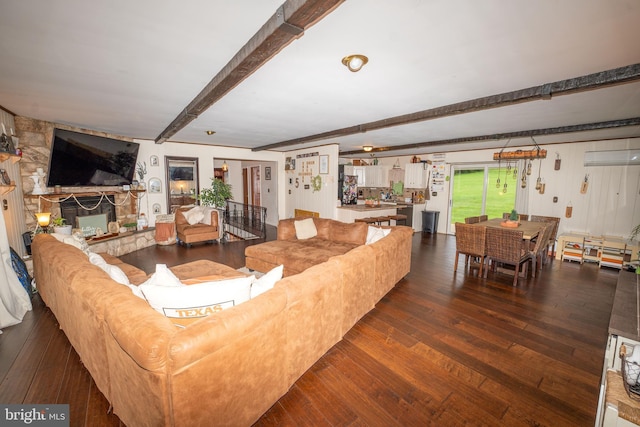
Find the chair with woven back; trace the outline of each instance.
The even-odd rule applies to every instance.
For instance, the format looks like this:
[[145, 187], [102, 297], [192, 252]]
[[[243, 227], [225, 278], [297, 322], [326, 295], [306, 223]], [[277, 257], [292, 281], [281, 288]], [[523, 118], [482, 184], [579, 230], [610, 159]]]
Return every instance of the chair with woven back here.
[[530, 259], [532, 266], [532, 275], [535, 279], [537, 270], [541, 270], [542, 265], [546, 258], [546, 253], [548, 249], [548, 243], [549, 237], [553, 230], [553, 224], [549, 221], [546, 226], [543, 230], [541, 230], [535, 240], [536, 241], [531, 242]]
[[552, 255], [549, 259], [553, 259], [553, 248], [556, 242], [560, 219], [559, 217], [545, 216], [535, 215], [531, 215], [530, 221], [535, 222], [548, 222], [553, 223], [553, 229], [550, 231], [548, 239], [548, 251], [551, 251]]
[[485, 241], [487, 228], [483, 226], [479, 226], [457, 222], [455, 225], [456, 247], [456, 251], [454, 267], [454, 275], [457, 271], [459, 256], [461, 254], [465, 255], [465, 269], [469, 262], [469, 257], [479, 258], [479, 271], [478, 276], [482, 277], [485, 255]]
[[479, 217], [479, 221], [481, 222], [489, 220], [488, 219], [488, 215], [480, 215]]
[[471, 217], [466, 217], [465, 219], [465, 223], [468, 224], [474, 224], [479, 222], [480, 221], [480, 217], [478, 216], [475, 216]]
[[[486, 234], [486, 254], [488, 262], [494, 267], [498, 263], [506, 264], [515, 266], [515, 270], [513, 282], [513, 286], [516, 286], [520, 271], [520, 267], [524, 264], [524, 273], [526, 278], [527, 270], [527, 262], [530, 258], [531, 254], [523, 239], [523, 232], [518, 230], [503, 228], [488, 227]], [[485, 271], [485, 278], [487, 275], [488, 267]]]

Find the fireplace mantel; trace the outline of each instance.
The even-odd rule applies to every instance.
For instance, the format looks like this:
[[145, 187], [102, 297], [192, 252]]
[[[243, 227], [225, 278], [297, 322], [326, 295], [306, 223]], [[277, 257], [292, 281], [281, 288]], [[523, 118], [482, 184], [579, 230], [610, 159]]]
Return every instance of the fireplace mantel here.
[[139, 198], [143, 196], [146, 190], [131, 190], [127, 191], [83, 191], [68, 193], [27, 194], [25, 197], [33, 199], [38, 199], [39, 207], [39, 212], [51, 212], [53, 203], [59, 204], [61, 201], [72, 198], [77, 197], [113, 195], [119, 198], [129, 198], [130, 202], [129, 210], [131, 214], [137, 215], [137, 202]]

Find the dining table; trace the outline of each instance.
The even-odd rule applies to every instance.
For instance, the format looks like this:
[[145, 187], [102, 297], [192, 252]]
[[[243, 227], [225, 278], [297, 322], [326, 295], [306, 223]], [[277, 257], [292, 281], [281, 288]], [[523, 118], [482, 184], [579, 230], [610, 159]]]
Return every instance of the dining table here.
[[517, 227], [506, 227], [502, 224], [505, 220], [502, 218], [496, 218], [485, 221], [481, 221], [472, 225], [481, 226], [497, 228], [504, 228], [522, 231], [524, 240], [531, 240], [538, 236], [538, 234], [549, 224], [546, 222], [531, 221], [521, 220]]

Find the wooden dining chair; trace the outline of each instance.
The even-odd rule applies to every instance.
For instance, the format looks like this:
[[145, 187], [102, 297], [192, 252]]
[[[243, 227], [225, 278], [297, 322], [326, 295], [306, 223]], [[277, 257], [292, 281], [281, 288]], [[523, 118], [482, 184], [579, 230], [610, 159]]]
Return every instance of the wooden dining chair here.
[[[531, 258], [531, 253], [528, 247], [526, 247], [523, 237], [523, 232], [518, 230], [488, 227], [486, 234], [486, 255], [488, 263], [494, 268], [498, 263], [511, 265], [515, 265], [515, 270], [513, 282], [513, 286], [516, 286], [520, 271], [521, 266], [524, 264], [523, 272], [526, 278], [527, 270], [527, 261]], [[485, 269], [485, 277], [487, 276], [487, 272], [489, 268]]]
[[471, 217], [466, 217], [465, 219], [465, 223], [468, 224], [474, 224], [479, 222], [480, 221], [480, 217], [478, 216], [475, 216]]
[[478, 276], [482, 278], [485, 256], [485, 243], [487, 227], [461, 223], [457, 222], [455, 225], [456, 249], [454, 268], [454, 274], [456, 273], [460, 254], [465, 254], [465, 269], [469, 262], [469, 257], [479, 258], [479, 271]]

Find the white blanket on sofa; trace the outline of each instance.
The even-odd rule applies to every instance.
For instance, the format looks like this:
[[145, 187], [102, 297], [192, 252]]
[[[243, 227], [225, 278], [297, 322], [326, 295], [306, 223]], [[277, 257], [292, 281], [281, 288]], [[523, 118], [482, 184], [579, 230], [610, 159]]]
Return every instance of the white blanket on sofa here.
[[[1, 329], [21, 322], [26, 312], [32, 309], [31, 301], [27, 292], [22, 286], [12, 266], [10, 248], [6, 232], [0, 234], [0, 254], [1, 258], [0, 267], [0, 333], [2, 333]], [[0, 209], [0, 230], [6, 230], [6, 225], [2, 211]]]

